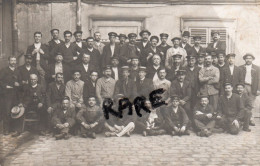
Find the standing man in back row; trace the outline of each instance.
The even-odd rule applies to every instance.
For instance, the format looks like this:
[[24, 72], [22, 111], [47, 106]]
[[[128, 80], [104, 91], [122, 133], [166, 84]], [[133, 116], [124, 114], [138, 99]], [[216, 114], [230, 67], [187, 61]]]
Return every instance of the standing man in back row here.
[[100, 55], [104, 54], [103, 53], [103, 49], [105, 45], [105, 43], [104, 45], [101, 41], [101, 36], [100, 32], [95, 32], [94, 35], [94, 41], [95, 39], [93, 46], [93, 47], [99, 51]]

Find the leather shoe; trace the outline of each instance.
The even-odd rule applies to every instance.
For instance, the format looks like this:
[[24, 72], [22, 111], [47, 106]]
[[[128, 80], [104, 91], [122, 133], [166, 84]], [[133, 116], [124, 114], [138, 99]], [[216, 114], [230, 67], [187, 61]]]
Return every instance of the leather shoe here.
[[250, 126], [255, 126], [254, 120], [253, 122], [252, 119], [249, 123]]
[[63, 133], [55, 135], [56, 140], [59, 140], [65, 137], [65, 133]]
[[251, 132], [251, 129], [248, 128], [248, 129], [243, 128], [243, 131], [250, 132]]
[[96, 134], [94, 132], [90, 134], [90, 137], [94, 139], [96, 139]]

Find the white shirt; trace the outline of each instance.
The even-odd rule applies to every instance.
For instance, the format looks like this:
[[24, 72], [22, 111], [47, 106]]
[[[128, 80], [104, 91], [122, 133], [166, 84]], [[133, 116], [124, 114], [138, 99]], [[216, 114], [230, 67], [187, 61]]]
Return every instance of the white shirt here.
[[252, 74], [251, 76], [252, 65], [246, 65], [245, 68], [246, 66], [246, 71], [245, 82], [246, 84], [250, 84], [251, 86], [252, 82]]
[[214, 43], [213, 44], [213, 48], [216, 48], [217, 42], [216, 42]]
[[176, 113], [177, 113], [178, 107], [174, 108], [173, 107], [173, 111]]
[[146, 42], [142, 42], [144, 48], [147, 44], [148, 42], [148, 41]]
[[200, 48], [201, 47], [194, 47], [198, 54]]
[[[153, 77], [153, 82], [155, 82], [159, 80], [159, 78], [157, 72], [156, 72]], [[153, 66], [156, 70], [159, 70], [157, 69], [161, 67], [159, 66]]]
[[82, 42], [76, 42], [77, 45], [81, 48], [82, 48]]
[[118, 76], [118, 68], [116, 67], [112, 67], [112, 69], [115, 75], [115, 80], [117, 81], [119, 79]]
[[183, 87], [183, 82], [179, 82], [180, 86]]
[[15, 67], [13, 67], [9, 66], [10, 70], [14, 71], [15, 69]]
[[229, 67], [231, 74], [232, 75], [233, 75], [234, 67], [234, 65], [230, 66]]
[[36, 88], [37, 86], [37, 84], [33, 85], [32, 84], [32, 88]]
[[88, 47], [88, 49], [91, 53], [93, 50], [93, 48], [89, 49]]
[[182, 48], [185, 48], [186, 44], [187, 43], [182, 43]]
[[[34, 43], [35, 48], [38, 50], [40, 49], [41, 45], [41, 43]], [[40, 60], [40, 53], [38, 51], [36, 55], [36, 60]]]
[[115, 45], [110, 45], [111, 52], [112, 58], [114, 55]]
[[64, 114], [66, 114], [67, 110], [63, 110]]
[[58, 73], [63, 73], [63, 68], [62, 63], [58, 63], [58, 65], [56, 62], [55, 67], [55, 75]]
[[60, 44], [60, 40], [55, 40], [54, 39], [55, 43]]
[[65, 45], [68, 49], [70, 47], [70, 43], [65, 43]]
[[29, 72], [31, 68], [31, 66], [28, 67], [27, 65], [26, 68]]
[[88, 71], [89, 65], [87, 64], [83, 64], [83, 66], [86, 72]]

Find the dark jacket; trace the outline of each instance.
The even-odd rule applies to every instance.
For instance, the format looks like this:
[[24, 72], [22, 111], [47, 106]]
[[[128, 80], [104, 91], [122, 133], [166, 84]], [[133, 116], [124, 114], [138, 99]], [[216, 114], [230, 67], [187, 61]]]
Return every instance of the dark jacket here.
[[83, 89], [83, 99], [85, 104], [87, 105], [88, 99], [90, 97], [94, 97], [92, 96], [96, 97], [96, 83], [95, 81], [95, 86], [93, 85], [90, 79], [89, 79], [85, 81]]
[[[49, 58], [49, 47], [47, 45], [43, 44], [42, 43], [40, 49], [42, 49], [44, 53], [45, 54], [40, 54], [40, 65], [45, 72], [47, 70], [47, 66]], [[32, 54], [32, 52], [33, 52], [35, 48], [34, 44], [30, 46], [28, 46], [26, 53], [27, 54]], [[36, 56], [38, 55], [34, 54], [32, 55], [33, 57], [32, 62], [32, 66], [36, 67]]]
[[240, 96], [241, 101], [243, 105], [244, 111], [249, 112], [251, 112], [253, 108], [253, 102], [251, 98], [245, 93], [243, 93], [242, 96]]
[[17, 68], [18, 72], [18, 80], [21, 85], [22, 83], [22, 81], [27, 81], [29, 83], [31, 73], [32, 74], [36, 74], [38, 77], [38, 79], [39, 77], [40, 79], [39, 74], [37, 70], [34, 66], [31, 66], [30, 70], [28, 71], [26, 67], [26, 65], [21, 65], [23, 66], [20, 66]]
[[[191, 55], [192, 51], [192, 46], [191, 45], [187, 43], [184, 48], [186, 51], [187, 55]], [[180, 47], [182, 47], [183, 49], [182, 43], [180, 43]]]
[[153, 80], [154, 75], [157, 73], [160, 68], [160, 66], [157, 70], [152, 66], [154, 65], [148, 65], [147, 67], [147, 71], [146, 69], [147, 73], [146, 77], [152, 80]]
[[137, 79], [136, 83], [137, 91], [138, 96], [145, 96], [148, 100], [149, 95], [153, 90], [153, 83], [151, 79], [145, 78], [143, 81], [143, 83], [141, 83], [140, 79]]
[[214, 46], [214, 43], [209, 43], [206, 49], [207, 54], [208, 53], [215, 52], [221, 52], [225, 53], [226, 51], [226, 43], [223, 41], [218, 41], [216, 45], [216, 48], [212, 47]]
[[192, 94], [193, 96], [197, 96], [197, 92], [198, 93], [200, 88], [199, 77], [199, 72], [201, 68], [197, 66], [195, 66], [193, 71], [192, 72], [188, 66], [186, 68], [186, 75], [185, 79], [189, 81], [191, 84], [191, 88]]
[[111, 51], [110, 44], [110, 43], [108, 44], [105, 46], [104, 46], [103, 50], [102, 59], [101, 61], [102, 67], [106, 67], [104, 66], [112, 64], [111, 63], [111, 58], [114, 57], [119, 57], [120, 51], [120, 46], [117, 44], [116, 43], [114, 48], [114, 52], [113, 56]]
[[101, 68], [102, 70], [101, 65], [101, 56], [98, 50], [94, 48], [93, 47], [93, 51], [91, 51], [88, 49], [83, 49], [83, 53], [85, 53], [89, 55], [90, 55], [90, 60], [89, 65], [90, 63], [93, 67], [94, 65], [97, 71], [98, 69], [98, 72], [102, 71]]
[[137, 56], [140, 58], [141, 51], [140, 50], [136, 45], [132, 46], [128, 44], [130, 43], [127, 43], [121, 47], [120, 52], [119, 58], [120, 62], [120, 63], [122, 66], [125, 65], [130, 65], [126, 62], [130, 59], [132, 58], [130, 57]]
[[4, 93], [8, 93], [8, 90], [11, 90], [9, 89], [7, 89], [6, 86], [10, 86], [14, 88], [12, 89], [18, 89], [14, 86], [15, 82], [18, 82], [18, 77], [19, 73], [17, 69], [16, 69], [13, 71], [8, 67], [5, 68], [3, 68], [0, 72], [0, 85], [1, 89], [0, 90], [1, 90], [0, 94]]
[[52, 118], [52, 123], [55, 127], [58, 123], [59, 124], [69, 123], [69, 127], [70, 127], [74, 126], [75, 122], [75, 110], [72, 108], [68, 108], [67, 113], [66, 111], [65, 115], [62, 109], [62, 108], [58, 107], [60, 108], [57, 108], [54, 112], [54, 114]]
[[[167, 69], [167, 73], [166, 78], [170, 81], [174, 81], [176, 78], [176, 73], [177, 69], [176, 71], [175, 66], [174, 66], [172, 67], [170, 68], [172, 69]], [[179, 69], [180, 70], [185, 70], [185, 67], [180, 66]]]
[[177, 80], [175, 80], [171, 83], [170, 94], [173, 95], [178, 95], [180, 99], [186, 101], [184, 102], [189, 102], [189, 101], [191, 98], [191, 85], [189, 81], [185, 80], [184, 80], [182, 88], [180, 84]]
[[[87, 106], [86, 108], [82, 109], [77, 113], [76, 118], [79, 123], [82, 123], [83, 122], [90, 125], [91, 124], [95, 123], [96, 122], [101, 122], [104, 118], [102, 109], [98, 106], [95, 106], [91, 108]], [[93, 110], [90, 110], [91, 109]]]
[[149, 54], [155, 55], [156, 54], [160, 56], [162, 58], [160, 59], [165, 59], [166, 54], [165, 56], [162, 51], [163, 50], [161, 50], [157, 47], [156, 46], [156, 51], [154, 51], [151, 47], [150, 45], [150, 47], [143, 50], [143, 52], [141, 52], [141, 56], [140, 61], [142, 66], [145, 66], [152, 65], [152, 55], [147, 61], [147, 56], [148, 58]]
[[[208, 117], [205, 115], [211, 113], [212, 115], [215, 111], [214, 109], [209, 103], [205, 108], [205, 109], [202, 107], [200, 103], [196, 103], [198, 104], [194, 107], [193, 111], [194, 115], [194, 119], [200, 120], [204, 121], [202, 120], [208, 120]], [[195, 115], [196, 111], [199, 111], [203, 113], [203, 114], [196, 115], [196, 113]]]
[[85, 82], [87, 81], [88, 78], [89, 80], [90, 72], [97, 69], [96, 68], [92, 63], [91, 65], [89, 62], [88, 66], [88, 70], [86, 71], [84, 67], [83, 63], [81, 63], [79, 64], [74, 68], [81, 71], [81, 80]]
[[20, 100], [25, 106], [25, 107], [32, 103], [40, 103], [45, 104], [45, 100], [46, 92], [44, 87], [39, 84], [34, 88], [29, 84], [24, 87], [23, 95], [22, 95]]
[[[52, 75], [55, 75], [55, 63], [51, 64], [48, 67], [46, 78], [46, 80], [50, 83], [56, 80], [53, 77], [52, 79]], [[71, 70], [69, 66], [67, 64], [63, 63], [62, 65], [63, 69], [63, 73], [64, 83], [65, 83], [71, 79]]]
[[144, 48], [143, 43], [142, 41], [139, 42], [137, 42], [136, 45], [140, 50], [141, 53], [145, 50], [151, 47], [151, 44], [149, 40]]
[[49, 64], [51, 64], [55, 62], [55, 54], [53, 54], [53, 49], [59, 45], [62, 44], [64, 44], [64, 41], [63, 40], [59, 40], [60, 42], [58, 45], [53, 39], [48, 42], [50, 56], [49, 57]]
[[54, 104], [62, 103], [61, 102], [65, 95], [65, 85], [63, 84], [61, 84], [59, 89], [57, 88], [56, 83], [57, 82], [54, 82], [50, 83], [47, 90], [46, 99], [47, 107], [53, 107]]
[[178, 109], [176, 114], [173, 110], [173, 107], [170, 105], [166, 107], [163, 107], [164, 116], [165, 122], [169, 128], [173, 129], [174, 127], [178, 127], [178, 125], [183, 126], [187, 126], [189, 122], [189, 119], [184, 109], [180, 106], [178, 106]]
[[191, 46], [191, 51], [190, 51], [192, 55], [197, 56], [202, 53], [206, 53], [206, 49], [201, 46], [200, 47], [198, 53], [194, 46], [192, 48]]
[[135, 82], [131, 79], [128, 79], [127, 85], [125, 81], [126, 80], [121, 79], [117, 81], [115, 87], [114, 95], [121, 94], [122, 94], [126, 97], [131, 101], [132, 99], [133, 101], [136, 96], [137, 98], [137, 90]]

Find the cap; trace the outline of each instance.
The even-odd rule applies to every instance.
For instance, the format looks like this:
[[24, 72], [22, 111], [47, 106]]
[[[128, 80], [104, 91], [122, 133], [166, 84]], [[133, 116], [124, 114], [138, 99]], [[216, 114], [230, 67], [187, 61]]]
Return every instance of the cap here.
[[108, 35], [109, 37], [113, 36], [117, 37], [118, 36], [117, 33], [113, 32], [109, 32]]
[[213, 52], [210, 52], [211, 56], [213, 57], [217, 56], [216, 52], [215, 51], [211, 51]]
[[182, 35], [182, 36], [186, 36], [190, 37], [190, 32], [188, 31], [184, 31]]
[[111, 60], [115, 59], [119, 60], [119, 57], [118, 56], [114, 56], [110, 58], [112, 59]]
[[139, 57], [137, 55], [133, 55], [132, 54], [131, 59], [138, 59], [139, 61]]
[[124, 34], [119, 34], [118, 38], [119, 36], [119, 38], [123, 37], [127, 39], [127, 36]]
[[175, 72], [177, 73], [175, 74], [180, 75], [185, 75], [186, 74], [186, 70], [179, 70]]
[[144, 66], [140, 66], [139, 69], [139, 71], [145, 71], [145, 73], [147, 68]]
[[108, 70], [112, 70], [111, 66], [109, 65], [108, 65], [104, 67], [103, 70], [103, 71]]
[[64, 96], [62, 100], [69, 100], [71, 99], [67, 96]]
[[191, 55], [186, 56], [187, 60], [194, 59], [196, 59], [196, 55], [195, 57], [193, 54]]
[[237, 55], [233, 53], [231, 53], [226, 56], [227, 59], [231, 57], [235, 57]]
[[153, 39], [156, 39], [158, 43], [159, 41], [159, 37], [157, 36], [151, 36], [150, 39], [151, 42]]
[[203, 38], [200, 36], [193, 36], [194, 41], [195, 40], [197, 39], [201, 40]]
[[161, 33], [160, 35], [161, 39], [163, 37], [167, 37], [167, 39], [169, 35], [166, 33]]
[[148, 33], [149, 37], [151, 34], [147, 29], [145, 29], [143, 30], [138, 34], [141, 36], [144, 34], [142, 33]]
[[75, 31], [73, 34], [74, 36], [79, 33], [80, 34], [84, 33], [81, 31]]
[[200, 99], [203, 98], [209, 98], [209, 95], [204, 93], [203, 95], [203, 93], [199, 93], [198, 96]]
[[178, 100], [179, 102], [180, 99], [178, 95], [174, 94], [170, 97], [172, 100]]
[[175, 37], [171, 39], [172, 43], [174, 40], [179, 40], [180, 42], [181, 38], [179, 37]]
[[124, 70], [130, 70], [129, 66], [122, 66], [121, 69]]
[[182, 55], [180, 54], [174, 54], [172, 57], [173, 59], [178, 58], [182, 58]]
[[228, 82], [225, 82], [224, 85], [224, 87], [229, 85], [232, 86], [233, 86], [232, 83]]
[[205, 57], [206, 55], [206, 53], [204, 52], [202, 52], [196, 55], [199, 57]]
[[251, 56], [253, 59], [254, 61], [255, 57], [250, 53], [246, 53], [243, 57], [244, 61], [245, 60], [247, 56]]
[[87, 37], [86, 40], [87, 41], [91, 39], [95, 40], [94, 39], [93, 37]]
[[53, 33], [54, 30], [55, 32], [55, 30], [59, 32], [59, 29], [53, 28], [55, 29], [53, 29], [49, 32]]
[[212, 36], [217, 33], [219, 36], [220, 34], [220, 32], [216, 30], [215, 30], [211, 32], [211, 36]]
[[243, 83], [240, 83], [236, 84], [236, 87], [240, 85], [244, 87], [245, 87], [245, 84]]
[[57, 52], [55, 55], [55, 56], [59, 55], [63, 56], [61, 52]]
[[32, 55], [30, 54], [26, 54], [24, 55], [26, 59], [32, 59]]
[[68, 30], [64, 31], [64, 37], [67, 33], [68, 34], [72, 35], [72, 32]]
[[129, 33], [128, 36], [128, 38], [136, 37], [138, 36], [134, 33]]

